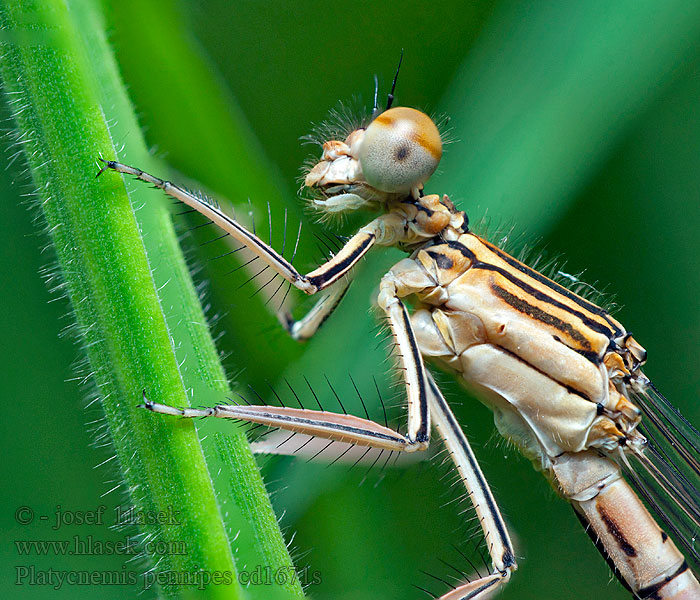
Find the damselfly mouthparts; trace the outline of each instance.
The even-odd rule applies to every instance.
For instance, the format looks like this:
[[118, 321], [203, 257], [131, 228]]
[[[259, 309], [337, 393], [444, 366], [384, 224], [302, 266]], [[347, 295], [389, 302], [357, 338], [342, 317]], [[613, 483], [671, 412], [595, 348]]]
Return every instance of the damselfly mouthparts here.
[[[304, 184], [317, 193], [312, 205], [325, 214], [370, 210], [381, 214], [359, 230], [334, 257], [308, 274], [302, 274], [278, 252], [212, 204], [174, 184], [115, 161], [104, 161], [106, 169], [136, 176], [205, 215], [295, 287], [308, 294], [322, 293], [318, 304], [301, 320], [284, 319], [289, 334], [297, 340], [311, 337], [341, 301], [351, 281], [353, 267], [375, 246], [394, 246], [408, 252], [381, 280], [378, 304], [385, 313], [397, 344], [408, 403], [408, 429], [405, 435], [361, 417], [285, 407], [222, 405], [207, 409], [176, 408], [146, 402], [152, 412], [190, 417], [215, 416], [253, 422], [349, 444], [405, 452], [426, 450], [432, 426], [444, 440], [477, 513], [492, 561], [492, 573], [456, 587], [440, 600], [486, 599], [503, 586], [516, 568], [515, 555], [505, 522], [466, 438], [424, 363], [425, 356], [454, 372], [493, 409], [498, 429], [546, 474], [563, 497], [568, 500], [623, 584], [638, 598], [700, 598], [700, 586], [688, 563], [700, 564], [694, 538], [700, 526], [700, 435], [658, 392], [641, 370], [647, 353], [623, 327], [603, 309], [529, 267], [471, 231], [466, 214], [456, 208], [447, 196], [425, 195], [422, 188], [439, 163], [443, 147], [438, 129], [428, 116], [412, 108], [391, 107], [392, 94], [383, 112], [376, 107], [367, 122], [341, 139], [324, 141], [322, 158], [308, 173]], [[642, 501], [646, 502], [684, 550], [685, 557], [654, 520]], [[402, 300], [412, 297], [415, 308], [410, 314]]]

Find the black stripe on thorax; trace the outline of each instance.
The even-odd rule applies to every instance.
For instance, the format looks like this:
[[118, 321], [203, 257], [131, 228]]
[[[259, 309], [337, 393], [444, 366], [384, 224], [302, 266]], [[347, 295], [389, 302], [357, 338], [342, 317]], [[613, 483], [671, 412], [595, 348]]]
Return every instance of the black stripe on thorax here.
[[492, 244], [479, 238], [487, 247], [508, 264], [519, 271], [545, 285], [579, 305], [582, 308], [604, 319], [609, 325], [613, 333], [610, 337], [617, 337], [624, 333], [619, 327], [612, 322], [608, 313], [604, 309], [581, 297], [565, 287], [555, 282], [528, 266], [514, 258]]
[[513, 294], [497, 284], [492, 283], [490, 287], [496, 295], [516, 310], [538, 321], [555, 328], [577, 342], [586, 350], [591, 350], [591, 345], [589, 340], [570, 324], [549, 313]]
[[[586, 327], [611, 339], [615, 336], [615, 332], [605, 325], [594, 320], [578, 310], [574, 309], [526, 283], [509, 271], [495, 265], [478, 260], [475, 254], [458, 241], [451, 241], [447, 244], [452, 248], [457, 250], [472, 261], [472, 267], [492, 271], [498, 273], [506, 279], [537, 300], [549, 304], [566, 312], [578, 318]], [[559, 285], [539, 274], [537, 280], [554, 291], [558, 291]], [[599, 307], [595, 308], [600, 311]]]

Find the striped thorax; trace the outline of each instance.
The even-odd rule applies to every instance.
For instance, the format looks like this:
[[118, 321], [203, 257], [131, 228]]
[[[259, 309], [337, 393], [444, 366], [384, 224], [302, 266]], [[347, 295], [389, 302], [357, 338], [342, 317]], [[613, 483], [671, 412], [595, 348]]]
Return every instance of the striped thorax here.
[[612, 451], [622, 444], [644, 445], [645, 441], [635, 430], [641, 413], [625, 396], [622, 382], [630, 376], [640, 377], [639, 366], [629, 349], [638, 347], [621, 325], [602, 310], [538, 273], [474, 234], [468, 232], [423, 249], [390, 271], [398, 279], [422, 280], [426, 287], [415, 292], [422, 305], [413, 315], [414, 329], [424, 355], [434, 357], [461, 374], [466, 382], [477, 389], [495, 411], [500, 432], [517, 443], [528, 456], [539, 459], [543, 469], [550, 466], [548, 459], [564, 452], [579, 452], [592, 447]]

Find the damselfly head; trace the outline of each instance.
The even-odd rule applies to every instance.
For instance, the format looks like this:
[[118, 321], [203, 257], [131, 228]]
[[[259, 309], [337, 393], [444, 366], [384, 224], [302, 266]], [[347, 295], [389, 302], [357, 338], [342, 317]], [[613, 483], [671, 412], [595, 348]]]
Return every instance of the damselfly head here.
[[420, 189], [436, 169], [442, 155], [442, 144], [438, 128], [426, 114], [414, 109], [405, 107], [396, 107], [379, 114], [366, 129], [359, 150], [359, 161], [366, 182], [374, 188], [383, 192], [409, 194], [416, 188]]
[[304, 185], [320, 192], [322, 196], [313, 200], [314, 207], [328, 213], [338, 213], [361, 209], [377, 209], [391, 200], [409, 197], [418, 198], [424, 184], [436, 169], [442, 155], [442, 141], [437, 126], [426, 114], [415, 109], [404, 107], [395, 107], [380, 113], [366, 127], [353, 130], [344, 141], [330, 140], [323, 143], [323, 153], [321, 159], [306, 175]]

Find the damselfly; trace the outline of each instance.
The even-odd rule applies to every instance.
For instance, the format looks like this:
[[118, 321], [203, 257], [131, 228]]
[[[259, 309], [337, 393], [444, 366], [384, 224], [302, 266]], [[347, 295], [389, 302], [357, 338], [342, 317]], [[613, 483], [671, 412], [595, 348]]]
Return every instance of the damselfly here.
[[[466, 213], [458, 210], [448, 197], [422, 192], [441, 159], [442, 141], [436, 125], [426, 114], [410, 108], [392, 106], [393, 88], [383, 111], [376, 104], [368, 120], [341, 139], [324, 140], [321, 160], [306, 174], [305, 185], [316, 193], [312, 206], [326, 215], [370, 210], [381, 214], [358, 231], [331, 259], [305, 276], [273, 248], [214, 205], [176, 185], [116, 161], [105, 161], [105, 169], [136, 176], [206, 216], [299, 290], [311, 295], [320, 293], [320, 300], [302, 320], [284, 319], [289, 335], [299, 340], [311, 337], [342, 300], [351, 282], [353, 267], [375, 246], [396, 246], [409, 254], [382, 277], [378, 300], [396, 340], [408, 405], [408, 429], [405, 435], [365, 418], [289, 407], [222, 405], [206, 409], [176, 408], [148, 402], [144, 405], [153, 412], [189, 417], [213, 416], [248, 421], [343, 443], [409, 453], [427, 449], [432, 426], [446, 445], [478, 515], [492, 564], [492, 573], [459, 585], [440, 600], [486, 599], [506, 583], [517, 566], [507, 526], [464, 434], [424, 362], [425, 357], [454, 372], [493, 409], [498, 430], [541, 469], [570, 504], [624, 585], [638, 598], [700, 598], [700, 586], [691, 568], [700, 564], [695, 538], [700, 526], [700, 435], [656, 389], [640, 369], [646, 360], [646, 350], [606, 311], [471, 232]], [[412, 314], [404, 304], [406, 297], [415, 301]], [[664, 530], [657, 525], [642, 500], [652, 509]], [[685, 558], [665, 530], [681, 545]]]

